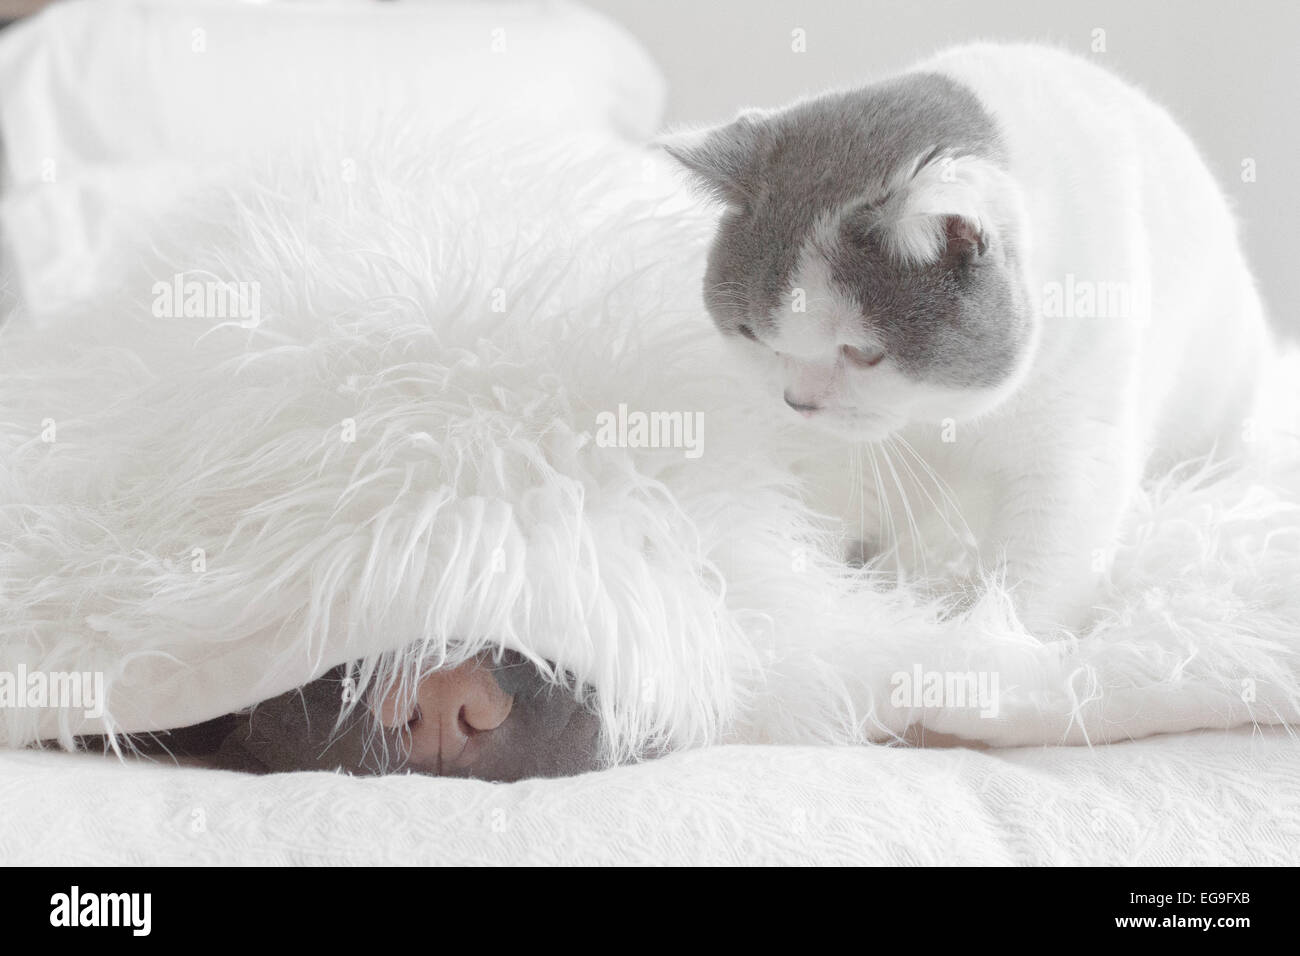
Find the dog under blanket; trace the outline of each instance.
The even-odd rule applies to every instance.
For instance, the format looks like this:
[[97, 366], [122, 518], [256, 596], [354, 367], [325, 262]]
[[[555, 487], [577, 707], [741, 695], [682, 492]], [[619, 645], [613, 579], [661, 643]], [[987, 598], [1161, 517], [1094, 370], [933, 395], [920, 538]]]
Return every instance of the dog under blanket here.
[[1259, 441], [1249, 462], [1185, 467], [1146, 487], [1108, 572], [1104, 600], [1079, 634], [1031, 634], [1017, 620], [1006, 590], [993, 580], [973, 598], [923, 592], [842, 560], [851, 533], [811, 508], [804, 492], [828, 462], [842, 472], [847, 456], [764, 419], [702, 313], [698, 289], [712, 216], [692, 201], [665, 160], [597, 136], [528, 144], [457, 126], [428, 139], [396, 136], [339, 153], [367, 158], [345, 179], [328, 151], [236, 170], [196, 188], [140, 249], [122, 249], [114, 282], [76, 310], [10, 313], [0, 331], [0, 672], [104, 675], [103, 717], [49, 700], [0, 709], [0, 742], [11, 747], [104, 733], [112, 738], [196, 725], [270, 701], [344, 667], [357, 692], [337, 695], [336, 729], [346, 730], [386, 693], [413, 699], [422, 676], [474, 662], [526, 661], [549, 687], [591, 707], [594, 765], [718, 741], [855, 743], [898, 739], [916, 728], [996, 745], [1103, 742], [1198, 727], [1294, 722], [1299, 707], [1300, 472], [1280, 441]]
[[[226, 715], [191, 727], [139, 735], [117, 743], [133, 755], [149, 758], [171, 758], [209, 767], [257, 774], [309, 770], [337, 770], [369, 776], [402, 770], [501, 781], [571, 775], [597, 768], [599, 724], [592, 710], [580, 697], [559, 690], [542, 678], [530, 663], [509, 652], [498, 666], [472, 661], [470, 666], [484, 668], [511, 699], [508, 717], [486, 734], [470, 759], [451, 760], [445, 747], [436, 762], [411, 760], [410, 741], [376, 724], [365, 712], [352, 712], [339, 719], [343, 703], [355, 689], [345, 668], [337, 668], [303, 687], [281, 695], [244, 712]], [[99, 751], [113, 744], [107, 737], [81, 739], [79, 746]]]

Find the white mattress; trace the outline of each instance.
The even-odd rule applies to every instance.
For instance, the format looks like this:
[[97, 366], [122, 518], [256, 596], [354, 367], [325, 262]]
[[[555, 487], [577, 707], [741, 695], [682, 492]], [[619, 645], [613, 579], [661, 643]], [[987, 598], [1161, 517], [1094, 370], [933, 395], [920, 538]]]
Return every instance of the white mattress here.
[[411, 776], [364, 778], [312, 773], [259, 777], [55, 752], [0, 752], [0, 862], [8, 864], [1016, 864], [1294, 864], [1300, 861], [1300, 749], [1283, 730], [1239, 731], [1157, 737], [1100, 748], [1027, 748], [997, 751], [789, 747], [717, 747], [580, 777], [505, 784]]

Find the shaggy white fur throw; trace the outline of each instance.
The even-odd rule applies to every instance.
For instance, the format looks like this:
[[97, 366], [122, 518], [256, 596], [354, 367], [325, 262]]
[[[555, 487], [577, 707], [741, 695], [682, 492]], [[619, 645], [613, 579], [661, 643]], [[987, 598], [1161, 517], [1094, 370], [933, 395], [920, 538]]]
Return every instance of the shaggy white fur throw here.
[[[108, 697], [102, 721], [65, 708], [0, 708], [0, 744], [184, 725], [256, 703], [352, 660], [360, 683], [406, 680], [412, 666], [459, 662], [485, 649], [511, 648], [598, 692], [609, 758], [722, 740], [855, 742], [891, 739], [913, 725], [997, 744], [1100, 742], [1194, 727], [1295, 721], [1300, 704], [1300, 474], [1262, 422], [1259, 459], [1239, 468], [1187, 469], [1148, 489], [1113, 563], [1095, 626], [1084, 635], [1027, 635], [999, 586], [959, 611], [843, 563], [843, 537], [803, 503], [809, 437], [777, 426], [730, 366], [699, 302], [708, 215], [688, 202], [668, 166], [639, 149], [589, 139], [542, 147], [452, 129], [429, 141], [407, 137], [219, 177], [160, 224], [141, 225], [152, 247], [122, 251], [115, 284], [82, 309], [49, 316], [15, 312], [0, 330], [0, 672], [104, 672]], [[996, 678], [996, 706], [895, 696], [903, 681], [935, 674]], [[703, 428], [674, 447], [619, 447], [640, 413], [669, 412]]]

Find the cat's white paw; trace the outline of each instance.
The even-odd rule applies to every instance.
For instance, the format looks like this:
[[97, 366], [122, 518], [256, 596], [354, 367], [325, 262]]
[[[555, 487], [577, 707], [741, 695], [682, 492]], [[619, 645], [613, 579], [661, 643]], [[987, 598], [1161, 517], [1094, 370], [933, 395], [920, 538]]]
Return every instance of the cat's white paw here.
[[1030, 579], [1020, 580], [1014, 591], [1014, 604], [1022, 624], [1029, 633], [1041, 638], [1079, 636], [1086, 632], [1094, 619], [1101, 581], [1100, 574], [1085, 574], [1050, 581]]

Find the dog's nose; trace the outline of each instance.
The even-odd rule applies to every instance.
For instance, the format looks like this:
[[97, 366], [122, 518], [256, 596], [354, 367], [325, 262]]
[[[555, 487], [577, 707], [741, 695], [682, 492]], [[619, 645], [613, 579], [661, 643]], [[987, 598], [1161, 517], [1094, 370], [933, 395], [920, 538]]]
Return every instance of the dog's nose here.
[[436, 671], [422, 678], [412, 694], [410, 688], [394, 687], [373, 706], [376, 716], [385, 727], [397, 731], [404, 748], [409, 747], [408, 759], [410, 763], [441, 768], [455, 763], [467, 750], [472, 740], [495, 730], [503, 724], [511, 712], [514, 698], [502, 690], [489, 668], [475, 659], [454, 668]]
[[787, 391], [784, 395], [784, 399], [787, 405], [804, 416], [809, 417], [822, 407], [818, 404], [810, 402], [803, 402], [798, 400]]

